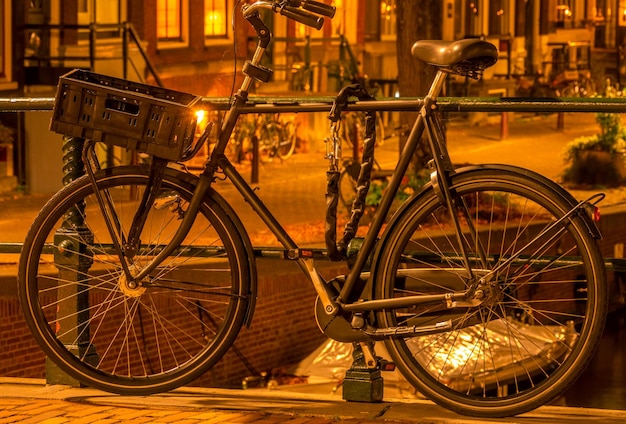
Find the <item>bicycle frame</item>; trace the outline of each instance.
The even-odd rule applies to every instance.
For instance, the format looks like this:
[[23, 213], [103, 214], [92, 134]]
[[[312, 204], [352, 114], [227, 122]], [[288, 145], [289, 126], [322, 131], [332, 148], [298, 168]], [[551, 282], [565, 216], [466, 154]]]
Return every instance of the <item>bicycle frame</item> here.
[[[357, 313], [436, 303], [452, 306], [475, 306], [481, 302], [473, 298], [476, 288], [486, 277], [477, 277], [472, 270], [467, 245], [460, 232], [460, 218], [456, 212], [467, 215], [469, 208], [462, 202], [456, 203], [449, 187], [449, 178], [455, 172], [444, 142], [444, 134], [439, 122], [436, 100], [443, 88], [449, 69], [439, 68], [427, 95], [421, 101], [367, 101], [358, 106], [361, 111], [388, 111], [412, 107], [420, 113], [414, 123], [374, 218], [359, 250], [353, 265], [338, 293], [322, 279], [314, 264], [311, 251], [300, 248], [237, 170], [224, 153], [232, 132], [241, 114], [246, 112], [249, 90], [258, 70], [266, 48], [270, 41], [269, 31], [258, 15], [258, 9], [272, 3], [258, 2], [244, 12], [244, 16], [253, 26], [259, 36], [259, 41], [252, 59], [246, 66], [257, 71], [247, 73], [227, 112], [216, 144], [206, 164], [180, 227], [170, 243], [146, 266], [135, 276], [126, 266], [124, 270], [129, 281], [140, 282], [147, 276], [182, 243], [192, 226], [201, 203], [211, 186], [217, 172], [221, 171], [232, 183], [244, 199], [249, 204], [286, 250], [286, 259], [295, 261], [313, 285], [319, 297], [324, 314], [328, 317], [337, 317], [341, 311]], [[440, 200], [448, 208], [460, 250], [460, 255], [470, 282], [465, 290], [435, 295], [416, 295], [390, 299], [369, 300], [369, 295], [361, 296], [364, 286], [364, 270], [369, 258], [376, 248], [376, 243], [388, 212], [413, 156], [425, 132], [434, 158], [429, 163], [432, 184]], [[478, 260], [485, 266], [488, 260], [483, 247], [479, 245], [477, 249]], [[362, 336], [365, 341], [373, 335], [384, 337], [389, 335], [383, 328], [378, 334], [375, 330]], [[298, 112], [307, 109], [292, 105], [284, 107], [285, 111]], [[437, 331], [443, 331], [450, 326], [450, 322], [437, 327]], [[570, 214], [581, 208], [584, 201], [572, 207]], [[431, 330], [414, 328], [413, 333]], [[131, 234], [140, 234], [136, 228], [131, 228]], [[281, 106], [276, 106], [272, 111], [281, 112]], [[135, 220], [140, 226], [143, 221], [139, 218]], [[475, 228], [469, 228], [472, 233], [476, 233]], [[123, 255], [117, 246], [121, 260]], [[113, 236], [114, 230], [110, 225], [110, 230]], [[548, 228], [554, 228], [558, 222]], [[365, 299], [354, 302], [353, 299]]]
[[[310, 252], [299, 247], [237, 170], [224, 153], [227, 144], [234, 127], [245, 108], [252, 77], [246, 76], [229, 109], [223, 122], [218, 141], [200, 177], [199, 182], [188, 210], [178, 232], [169, 245], [160, 252], [158, 256], [137, 275], [131, 278], [139, 282], [156, 268], [160, 262], [174, 251], [184, 239], [192, 225], [201, 200], [210, 188], [216, 172], [221, 170], [274, 235], [285, 249], [287, 259], [296, 261], [300, 268], [307, 276], [319, 296], [326, 314], [335, 315], [341, 310], [352, 312], [404, 307], [415, 304], [450, 301], [458, 302], [467, 299], [472, 289], [445, 296], [413, 296], [395, 300], [362, 301], [354, 304], [346, 303], [347, 299], [354, 298], [353, 294], [370, 255], [375, 248], [376, 241], [392, 203], [394, 196], [410, 164], [411, 158], [422, 136], [426, 130], [433, 152], [437, 152], [431, 172], [436, 176], [444, 198], [451, 202], [445, 174], [453, 171], [443, 143], [443, 135], [440, 128], [434, 124], [434, 115], [436, 111], [436, 99], [442, 89], [447, 73], [439, 70], [428, 94], [422, 101], [416, 102], [421, 111], [412, 128], [396, 168], [391, 177], [388, 188], [379, 206], [378, 211], [364, 239], [354, 264], [338, 296], [330, 292], [329, 287], [321, 278], [313, 263]], [[374, 101], [367, 102], [360, 109], [364, 110], [383, 111], [396, 109], [400, 101]], [[264, 47], [260, 41], [252, 60], [252, 65], [258, 65], [263, 57]], [[289, 111], [298, 111], [298, 107], [289, 107]], [[452, 214], [453, 221], [459, 218]]]

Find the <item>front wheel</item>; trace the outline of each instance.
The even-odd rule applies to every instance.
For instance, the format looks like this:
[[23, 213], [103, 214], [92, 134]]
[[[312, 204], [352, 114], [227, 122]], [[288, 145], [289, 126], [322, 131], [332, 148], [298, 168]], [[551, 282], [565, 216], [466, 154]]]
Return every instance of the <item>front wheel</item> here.
[[[381, 312], [376, 316], [380, 327], [408, 327], [423, 332], [421, 337], [395, 338], [385, 342], [390, 354], [406, 378], [419, 392], [445, 407], [466, 415], [496, 417], [516, 415], [543, 405], [562, 393], [581, 373], [592, 357], [602, 334], [607, 308], [607, 293], [604, 264], [598, 247], [579, 211], [567, 216], [574, 204], [546, 183], [517, 173], [491, 169], [461, 172], [452, 177], [451, 184], [459, 232], [455, 230], [451, 214], [430, 185], [413, 199], [411, 204], [399, 212], [382, 241], [376, 268], [376, 297], [380, 299], [398, 298], [411, 295], [445, 296], [455, 292], [457, 296], [441, 301]], [[468, 299], [461, 299], [458, 294], [471, 288]]]
[[[194, 189], [193, 176], [166, 169], [155, 203], [150, 205], [136, 253], [120, 259], [97, 202], [93, 186], [85, 176], [66, 186], [47, 203], [32, 225], [22, 249], [18, 278], [20, 299], [25, 318], [34, 336], [47, 355], [66, 373], [87, 385], [120, 394], [145, 394], [166, 391], [189, 383], [217, 362], [233, 342], [250, 307], [254, 266], [249, 251], [230, 210], [213, 191], [204, 198], [192, 228], [180, 247], [139, 284], [129, 281], [122, 267], [123, 261], [135, 276], [171, 239], [185, 214]], [[148, 182], [148, 174], [138, 167], [108, 168], [96, 174], [98, 189], [111, 206], [116, 238], [123, 245], [140, 200]]]

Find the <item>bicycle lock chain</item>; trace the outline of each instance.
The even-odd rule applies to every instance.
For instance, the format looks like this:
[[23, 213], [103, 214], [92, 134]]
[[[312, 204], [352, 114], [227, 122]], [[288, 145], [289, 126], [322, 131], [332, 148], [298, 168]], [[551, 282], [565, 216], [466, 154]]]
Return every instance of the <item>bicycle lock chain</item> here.
[[340, 91], [334, 101], [328, 117], [331, 122], [331, 136], [325, 140], [327, 144], [327, 159], [329, 159], [329, 168], [327, 172], [326, 213], [325, 238], [328, 258], [332, 261], [342, 261], [347, 255], [347, 248], [357, 231], [359, 222], [364, 212], [365, 204], [365, 198], [369, 189], [371, 172], [374, 161], [374, 149], [376, 140], [375, 111], [365, 111], [365, 131], [362, 158], [356, 189], [356, 196], [351, 207], [351, 216], [345, 227], [342, 239], [337, 242], [337, 207], [339, 196], [339, 189], [338, 184], [340, 175], [339, 166], [341, 159], [341, 140], [339, 136], [340, 121], [342, 112], [347, 108], [349, 99], [355, 96], [359, 101], [374, 100], [374, 98], [362, 84], [354, 84], [345, 87]]

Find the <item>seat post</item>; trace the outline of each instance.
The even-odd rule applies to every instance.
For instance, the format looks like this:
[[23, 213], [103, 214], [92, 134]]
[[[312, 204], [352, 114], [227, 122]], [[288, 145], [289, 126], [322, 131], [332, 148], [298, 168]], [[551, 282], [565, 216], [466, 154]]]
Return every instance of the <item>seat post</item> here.
[[427, 97], [431, 99], [436, 99], [442, 91], [448, 72], [441, 68], [437, 68], [437, 72], [430, 87], [428, 92]]

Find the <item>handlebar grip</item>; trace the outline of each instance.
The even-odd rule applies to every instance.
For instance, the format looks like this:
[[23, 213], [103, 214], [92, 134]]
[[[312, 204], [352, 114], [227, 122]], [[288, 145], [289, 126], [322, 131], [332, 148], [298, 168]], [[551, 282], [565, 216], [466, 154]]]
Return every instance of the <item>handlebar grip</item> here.
[[302, 3], [302, 8], [317, 14], [332, 18], [334, 17], [336, 11], [336, 7], [318, 1], [312, 0], [304, 0]]
[[285, 16], [290, 19], [297, 21], [303, 24], [314, 28], [318, 30], [322, 28], [324, 22], [324, 18], [316, 16], [314, 14], [306, 12], [300, 9], [288, 6], [286, 6], [281, 9], [280, 14]]

